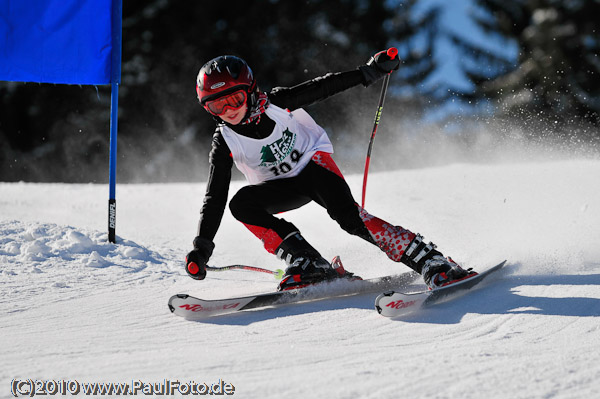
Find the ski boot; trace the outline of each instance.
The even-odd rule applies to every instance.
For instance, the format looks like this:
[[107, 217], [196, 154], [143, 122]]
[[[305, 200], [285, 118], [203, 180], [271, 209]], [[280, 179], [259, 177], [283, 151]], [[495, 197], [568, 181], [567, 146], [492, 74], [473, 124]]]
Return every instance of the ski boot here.
[[334, 259], [334, 265], [326, 261], [302, 236], [298, 231], [285, 238], [277, 249], [276, 254], [279, 258], [284, 260], [288, 266], [282, 279], [278, 286], [278, 291], [290, 290], [304, 287], [321, 282], [333, 280], [339, 278], [356, 278], [352, 273], [345, 271], [338, 258]]
[[417, 235], [409, 245], [402, 257], [401, 262], [406, 264], [414, 270], [420, 273], [430, 290], [436, 289], [476, 275], [478, 274], [471, 269], [465, 270], [450, 258], [445, 258], [440, 252], [435, 249], [437, 247], [433, 243], [425, 244], [422, 240], [422, 236]]

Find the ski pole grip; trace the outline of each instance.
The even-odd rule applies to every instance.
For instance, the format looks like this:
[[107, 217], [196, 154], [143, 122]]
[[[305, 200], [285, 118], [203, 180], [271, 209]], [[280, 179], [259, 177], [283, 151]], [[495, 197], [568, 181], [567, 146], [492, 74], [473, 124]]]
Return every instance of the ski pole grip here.
[[398, 52], [397, 48], [393, 47], [390, 47], [387, 51], [387, 55], [391, 58], [389, 59], [393, 59], [397, 56]]

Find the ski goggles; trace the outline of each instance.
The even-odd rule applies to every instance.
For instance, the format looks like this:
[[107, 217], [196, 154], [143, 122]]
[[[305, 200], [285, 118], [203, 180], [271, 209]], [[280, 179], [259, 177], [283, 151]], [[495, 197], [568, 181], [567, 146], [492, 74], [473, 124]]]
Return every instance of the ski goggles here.
[[231, 109], [236, 110], [242, 107], [246, 102], [247, 98], [247, 94], [245, 90], [239, 90], [232, 93], [218, 98], [214, 100], [210, 100], [205, 102], [204, 106], [207, 111], [216, 116], [219, 116], [224, 114], [227, 108]]

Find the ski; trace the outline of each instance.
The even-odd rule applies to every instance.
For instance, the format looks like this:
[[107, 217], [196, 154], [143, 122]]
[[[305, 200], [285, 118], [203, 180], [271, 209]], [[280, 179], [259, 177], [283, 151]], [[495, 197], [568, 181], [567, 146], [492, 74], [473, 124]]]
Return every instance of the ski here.
[[478, 284], [491, 274], [501, 269], [505, 265], [506, 260], [497, 265], [476, 275], [446, 286], [432, 290], [409, 293], [390, 291], [380, 294], [375, 301], [375, 307], [379, 314], [388, 317], [396, 317], [409, 314], [427, 306], [449, 299], [454, 295], [470, 289]]
[[411, 271], [401, 274], [362, 280], [339, 279], [312, 285], [307, 287], [285, 291], [279, 291], [254, 295], [213, 300], [200, 299], [186, 294], [180, 294], [174, 295], [169, 299], [168, 306], [171, 312], [188, 320], [200, 320], [215, 316], [224, 315], [251, 309], [271, 307], [282, 305], [321, 300], [331, 298], [379, 292], [383, 290], [398, 289], [406, 286], [421, 275]]

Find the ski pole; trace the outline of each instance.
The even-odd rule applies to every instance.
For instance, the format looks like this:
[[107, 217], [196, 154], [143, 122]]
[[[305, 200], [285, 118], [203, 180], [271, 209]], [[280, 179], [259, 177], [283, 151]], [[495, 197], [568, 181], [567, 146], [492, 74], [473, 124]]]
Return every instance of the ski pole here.
[[[367, 180], [371, 156], [371, 153], [375, 137], [381, 116], [387, 90], [391, 73], [391, 71], [385, 76], [382, 88], [373, 128], [368, 148], [366, 159], [363, 179], [362, 196], [362, 201], [361, 206], [364, 210], [365, 203]], [[392, 47], [387, 50], [387, 55], [391, 58], [389, 59], [393, 59], [398, 55], [398, 50], [394, 47]]]
[[237, 265], [230, 265], [221, 267], [207, 266], [206, 269], [210, 271], [217, 271], [240, 270], [253, 271], [257, 272], [261, 272], [274, 275], [275, 278], [279, 280], [283, 277], [284, 273], [283, 269], [277, 269], [274, 271], [267, 269], [257, 267], [253, 266], [243, 265], [235, 264]]

